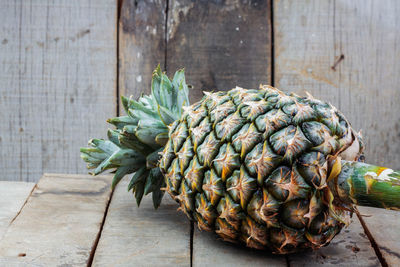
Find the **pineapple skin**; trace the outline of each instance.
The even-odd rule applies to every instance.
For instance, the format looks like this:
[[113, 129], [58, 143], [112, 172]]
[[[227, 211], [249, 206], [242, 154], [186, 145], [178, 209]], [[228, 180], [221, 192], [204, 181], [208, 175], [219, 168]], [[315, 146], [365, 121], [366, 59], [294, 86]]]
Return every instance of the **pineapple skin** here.
[[240, 243], [252, 248], [269, 250], [274, 253], [281, 254], [293, 253], [309, 248], [317, 249], [328, 244], [337, 233], [346, 225], [351, 207], [338, 201], [328, 184], [328, 158], [338, 156], [345, 160], [356, 161], [361, 156], [363, 148], [361, 136], [353, 130], [344, 116], [331, 104], [315, 99], [311, 95], [301, 97], [294, 94], [288, 95], [271, 86], [260, 86], [259, 90], [249, 90], [237, 87], [227, 92], [206, 93], [202, 100], [184, 109], [181, 118], [170, 126], [169, 139], [163, 151], [159, 166], [165, 177], [167, 192], [180, 204], [180, 208], [201, 230], [214, 231], [222, 239], [231, 242]]

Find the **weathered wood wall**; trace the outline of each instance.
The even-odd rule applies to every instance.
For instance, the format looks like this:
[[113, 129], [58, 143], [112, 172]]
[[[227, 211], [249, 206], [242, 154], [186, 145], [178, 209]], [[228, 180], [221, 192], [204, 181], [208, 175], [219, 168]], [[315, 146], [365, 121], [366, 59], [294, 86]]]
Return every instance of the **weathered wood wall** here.
[[[316, 1], [267, 1], [228, 0], [224, 1], [155, 0], [151, 1], [139, 0], [63, 1], [55, 3], [46, 3], [42, 1], [20, 1], [0, 0], [0, 150], [0, 168], [3, 173], [0, 179], [36, 181], [43, 172], [86, 172], [77, 150], [92, 136], [104, 137], [106, 128], [105, 119], [117, 113], [117, 95], [139, 95], [150, 91], [151, 72], [158, 63], [171, 75], [177, 68], [186, 67], [187, 81], [195, 86], [190, 101], [200, 100], [202, 90], [228, 90], [236, 85], [244, 87], [257, 87], [259, 83], [272, 83], [283, 90], [301, 93], [306, 89], [315, 96], [329, 101], [345, 113], [356, 129], [362, 129], [365, 137], [367, 161], [400, 169], [400, 113], [397, 105], [400, 101], [400, 45], [400, 2], [394, 0], [376, 1]], [[121, 17], [117, 25], [117, 5], [122, 2]]]
[[275, 86], [290, 91], [301, 93], [306, 90], [312, 93], [315, 97], [328, 100], [345, 114], [355, 129], [362, 129], [366, 147], [366, 160], [372, 163], [386, 165], [393, 168], [400, 168], [400, 50], [400, 2], [395, 0], [319, 1], [290, 1], [283, 0], [274, 2], [275, 64], [274, 74]]
[[0, 165], [1, 179], [10, 180], [37, 181], [44, 172], [86, 173], [85, 166], [79, 158], [79, 147], [87, 144], [88, 137], [94, 136], [105, 137], [107, 126], [104, 122], [107, 118], [115, 114], [116, 109], [115, 92], [116, 70], [116, 6], [114, 0], [78, 0], [48, 1], [0, 0]]

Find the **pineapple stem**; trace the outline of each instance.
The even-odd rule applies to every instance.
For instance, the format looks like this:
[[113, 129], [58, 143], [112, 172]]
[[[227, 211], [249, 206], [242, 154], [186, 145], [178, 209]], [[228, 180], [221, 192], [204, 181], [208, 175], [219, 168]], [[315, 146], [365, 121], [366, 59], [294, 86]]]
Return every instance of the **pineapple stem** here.
[[336, 181], [336, 186], [335, 190], [338, 196], [342, 201], [362, 206], [367, 206], [374, 207], [397, 210], [400, 210], [400, 172], [388, 168], [376, 166], [359, 162], [352, 162], [341, 160], [341, 171]]

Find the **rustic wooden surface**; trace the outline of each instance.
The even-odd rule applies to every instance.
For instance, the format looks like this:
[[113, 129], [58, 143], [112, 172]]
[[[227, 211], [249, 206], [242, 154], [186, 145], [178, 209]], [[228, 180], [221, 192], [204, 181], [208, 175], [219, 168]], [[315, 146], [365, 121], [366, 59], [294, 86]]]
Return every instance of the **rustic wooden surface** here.
[[[300, 253], [292, 255], [288, 255], [289, 263], [291, 267], [300, 266], [308, 267], [321, 266], [339, 266], [343, 267], [362, 266], [379, 266], [380, 263], [368, 238], [356, 215], [353, 215], [350, 225], [342, 230], [340, 234], [333, 239], [329, 245], [318, 250], [305, 253]], [[382, 212], [378, 210], [376, 214], [380, 214]]]
[[0, 240], [1, 240], [11, 222], [12, 222], [19, 212], [29, 196], [35, 185], [34, 183], [26, 183], [7, 181], [2, 181], [0, 184]]
[[168, 195], [164, 196], [162, 204], [157, 210], [154, 210], [151, 195], [144, 197], [139, 209], [132, 194], [127, 192], [128, 180], [124, 180], [118, 185], [113, 195], [112, 199], [99, 243], [96, 250], [93, 262], [94, 266], [130, 266], [134, 265], [139, 266], [143, 265], [150, 266], [190, 266], [190, 224], [185, 215], [176, 211], [178, 206]]
[[362, 216], [362, 219], [365, 223], [373, 239], [376, 243], [386, 263], [390, 266], [400, 266], [400, 231], [399, 227], [400, 223], [400, 218], [399, 211], [383, 210], [378, 209], [374, 208], [364, 207], [358, 207], [359, 210]]
[[139, 97], [143, 93], [150, 94], [152, 72], [159, 63], [164, 70], [165, 58], [165, 36], [166, 0], [160, 0], [150, 1], [144, 0], [124, 0], [121, 7], [121, 16], [119, 24], [119, 91], [120, 95]]
[[[229, 90], [232, 86], [257, 87], [259, 83], [271, 83], [284, 90], [302, 93], [306, 89], [316, 97], [330, 101], [344, 113], [356, 129], [364, 129], [367, 162], [400, 169], [400, 114], [397, 109], [400, 98], [400, 51], [398, 47], [400, 35], [400, 2], [393, 0], [381, 2], [371, 0], [249, 1], [230, 0], [220, 1], [158, 0], [151, 1], [139, 0], [60, 1], [54, 2], [0, 0], [0, 168], [3, 172], [0, 180], [36, 181], [43, 171], [62, 172], [84, 172], [84, 166], [79, 157], [78, 148], [86, 143], [90, 136], [105, 137], [105, 119], [117, 113], [117, 95], [139, 95], [150, 91], [151, 72], [158, 63], [171, 75], [177, 68], [186, 67], [187, 82], [194, 85], [191, 95], [191, 102], [200, 99], [202, 90]], [[127, 212], [137, 215], [136, 220], [117, 221], [108, 216], [100, 243], [96, 248], [96, 238], [107, 203], [107, 194], [88, 193], [99, 189], [91, 183], [84, 196], [86, 205], [73, 202], [80, 194], [48, 194], [36, 190], [20, 213], [16, 212], [23, 204], [23, 197], [11, 207], [6, 220], [17, 215], [0, 242], [0, 262], [48, 262], [74, 260], [73, 265], [84, 264], [91, 259], [90, 253], [96, 251], [94, 262], [112, 263], [112, 254], [122, 264], [127, 263], [126, 250], [120, 249], [127, 244], [135, 249], [127, 235], [117, 240], [111, 235], [120, 232], [111, 222], [118, 224], [122, 232], [133, 233], [131, 223], [140, 223], [152, 214], [149, 202], [143, 202], [144, 211], [136, 209], [133, 203], [129, 212], [123, 209], [129, 195], [117, 190], [110, 207], [109, 216], [122, 216]], [[372, 213], [372, 217], [362, 217], [370, 242], [365, 236], [356, 217], [354, 224], [335, 239], [330, 246], [314, 253], [283, 257], [274, 257], [253, 251], [241, 250], [213, 239], [212, 235], [196, 231], [184, 239], [171, 241], [158, 232], [162, 242], [176, 242], [181, 245], [180, 264], [185, 265], [189, 248], [182, 245], [191, 239], [193, 246], [192, 265], [201, 265], [205, 262], [239, 264], [248, 261], [245, 255], [252, 255], [252, 263], [289, 264], [293, 266], [326, 265], [377, 266], [378, 261], [369, 244], [372, 239], [381, 261], [391, 266], [400, 266], [398, 217], [397, 213], [360, 209], [362, 213]], [[167, 216], [176, 216], [170, 221], [179, 223], [173, 205], [169, 203], [159, 210], [163, 217], [157, 223], [164, 222]], [[59, 190], [73, 192], [81, 187], [53, 189], [48, 176], [38, 185], [50, 191]], [[149, 244], [156, 244], [155, 236], [142, 231], [136, 235]], [[142, 260], [146, 254], [155, 263], [155, 251], [151, 249], [130, 256]], [[58, 258], [64, 248], [58, 244], [61, 239], [67, 240], [68, 257]], [[66, 178], [54, 176], [51, 182], [69, 183]], [[49, 215], [46, 206], [49, 200], [57, 212]], [[189, 224], [183, 219], [180, 234], [189, 230]], [[71, 232], [65, 221], [72, 222], [78, 233]], [[176, 257], [167, 259], [163, 253], [163, 262], [176, 262]], [[122, 3], [119, 23], [117, 19], [118, 3]], [[85, 224], [76, 219], [85, 213]], [[116, 243], [110, 248], [115, 254], [107, 252], [110, 242]], [[41, 231], [29, 232], [32, 225]], [[49, 241], [43, 242], [44, 233]], [[57, 222], [56, 226], [45, 222]], [[81, 246], [72, 245], [83, 241]], [[85, 176], [79, 180], [89, 181]]]
[[274, 2], [274, 26], [275, 62], [274, 73], [275, 87], [304, 94], [305, 89], [316, 97], [329, 101], [345, 114], [355, 129], [362, 129], [364, 134], [366, 161], [375, 164], [400, 169], [400, 114], [399, 110], [400, 96], [400, 21], [400, 2], [395, 0], [379, 1], [367, 0], [347, 1], [343, 0], [333, 1], [292, 1], [282, 0]]
[[194, 88], [190, 93], [190, 99], [192, 103], [200, 99], [203, 91], [231, 90], [237, 85], [248, 88], [258, 88], [260, 83], [270, 83], [271, 79], [271, 10], [269, 1], [241, 1], [237, 0], [217, 1], [199, 1], [195, 2], [188, 0], [170, 0], [168, 9], [167, 40], [167, 71], [171, 76], [178, 69], [184, 67], [186, 71], [188, 83], [192, 84]]
[[216, 234], [198, 230], [196, 225], [195, 227], [193, 241], [193, 266], [229, 266], [233, 267], [248, 266], [263, 266], [280, 267], [287, 266], [285, 257], [283, 256], [273, 255], [267, 252], [244, 248], [233, 244], [228, 243], [218, 239], [217, 238]]
[[257, 88], [261, 82], [270, 84], [271, 78], [271, 30], [269, 1], [257, 1], [250, 3], [232, 0], [222, 2], [216, 1], [201, 1], [196, 3], [186, 0], [172, 0], [168, 2], [168, 12], [166, 8], [166, 1], [140, 1], [125, 0], [121, 8], [119, 55], [120, 64], [119, 75], [120, 94], [137, 97], [142, 93], [149, 93], [152, 72], [158, 63], [172, 76], [177, 69], [185, 68], [188, 82], [194, 86], [190, 96], [192, 102], [200, 99], [204, 90], [228, 90], [239, 84], [244, 86]]
[[116, 8], [114, 0], [78, 0], [46, 1], [0, 0], [0, 9], [0, 158], [1, 180], [36, 181], [43, 172], [52, 172], [81, 173], [85, 172], [85, 166], [79, 157], [79, 147], [86, 145], [89, 138], [94, 136], [105, 137], [107, 126], [104, 121], [115, 114], [116, 50]]
[[218, 240], [214, 234], [200, 231], [195, 228], [191, 246], [190, 225], [185, 215], [176, 211], [177, 204], [167, 196], [159, 209], [154, 211], [150, 197], [144, 198], [138, 209], [132, 195], [126, 191], [127, 181], [123, 181], [116, 189], [109, 203], [111, 176], [92, 177], [84, 175], [51, 174], [43, 176], [31, 195], [29, 190], [25, 190], [25, 197], [21, 196], [21, 188], [33, 188], [31, 183], [20, 183], [0, 182], [0, 187], [10, 195], [19, 195], [20, 199], [28, 198], [27, 203], [8, 227], [3, 239], [0, 238], [0, 266], [20, 265], [24, 264], [38, 266], [58, 265], [79, 266], [85, 265], [96, 266], [267, 266], [381, 266], [380, 262], [369, 240], [379, 245], [375, 248], [382, 256], [386, 266], [399, 266], [400, 232], [398, 221], [400, 216], [398, 212], [359, 207], [365, 226], [361, 226], [356, 215], [352, 218], [352, 223], [333, 239], [330, 245], [319, 250], [284, 256], [271, 255], [267, 252], [251, 250]]
[[87, 175], [66, 175], [48, 174], [43, 176], [29, 198], [26, 204], [20, 213], [9, 227], [0, 243], [0, 266], [18, 265], [59, 266], [82, 266], [87, 264], [101, 226], [110, 195], [111, 176], [100, 176], [95, 178]]

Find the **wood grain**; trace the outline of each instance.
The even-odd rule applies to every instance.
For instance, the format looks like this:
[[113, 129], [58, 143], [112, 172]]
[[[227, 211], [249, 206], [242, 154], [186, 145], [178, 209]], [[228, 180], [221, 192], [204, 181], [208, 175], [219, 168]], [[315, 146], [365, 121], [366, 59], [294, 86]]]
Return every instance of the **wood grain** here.
[[394, 0], [378, 1], [368, 0], [346, 1], [342, 0], [332, 1], [291, 1], [281, 0], [274, 2], [275, 78], [275, 85], [279, 88], [304, 94], [304, 89], [310, 92], [316, 97], [329, 101], [343, 112], [356, 129], [362, 129], [366, 148], [366, 159], [369, 163], [400, 169], [400, 114], [398, 105], [400, 101], [400, 36], [400, 2]]
[[99, 176], [95, 178], [87, 175], [46, 174], [42, 177], [21, 212], [13, 222], [0, 242], [0, 266], [20, 266], [24, 265], [43, 266], [81, 266], [86, 265], [101, 225], [106, 207], [111, 193], [110, 187], [111, 181], [111, 176]]
[[245, 88], [258, 88], [260, 83], [270, 83], [271, 79], [271, 26], [270, 1], [242, 1], [238, 0], [212, 1], [169, 0], [167, 47], [167, 70], [170, 76], [178, 69], [184, 67], [186, 71], [186, 81], [195, 87], [190, 93], [190, 99], [192, 103], [202, 98], [202, 91], [214, 91], [229, 90], [238, 85]]
[[104, 0], [95, 1], [85, 0], [39, 1], [5, 0], [1, 2], [0, 15], [0, 89], [0, 166], [2, 170], [1, 180], [37, 181], [44, 172], [64, 172], [68, 173], [87, 172], [79, 156], [79, 147], [86, 145], [89, 138], [94, 136], [105, 137], [107, 127], [105, 120], [115, 114], [116, 106], [115, 96], [116, 60], [116, 1]]
[[139, 208], [137, 207], [136, 202], [132, 194], [127, 192], [128, 180], [123, 180], [116, 188], [110, 205], [107, 218], [104, 225], [101, 237], [95, 255], [93, 265], [96, 266], [190, 266], [190, 223], [184, 214], [177, 212], [177, 204], [166, 194], [161, 205], [156, 211], [153, 206], [151, 196], [145, 196]]
[[156, 68], [157, 64], [161, 64], [161, 68], [164, 68], [165, 58], [165, 20], [166, 0], [160, 0], [150, 1], [144, 0], [124, 0], [121, 9], [121, 16], [119, 30], [119, 85], [120, 95], [139, 97], [143, 93], [150, 94], [152, 71]]
[[0, 241], [10, 224], [20, 211], [32, 191], [32, 190], [35, 185], [34, 183], [20, 182], [5, 181], [1, 181], [0, 184]]
[[322, 266], [341, 266], [345, 267], [360, 266], [379, 266], [380, 263], [373, 249], [369, 240], [356, 215], [354, 215], [349, 226], [345, 228], [333, 239], [329, 245], [318, 250], [290, 255], [288, 255], [290, 266], [296, 267], [297, 266], [311, 267]]
[[384, 259], [389, 266], [400, 266], [400, 235], [399, 212], [395, 211], [374, 208], [364, 207], [358, 207], [359, 210], [362, 216], [362, 219], [365, 223], [368, 230], [371, 234], [379, 249]]
[[201, 231], [196, 228], [194, 231], [193, 258], [193, 267], [202, 266], [230, 266], [234, 267], [245, 266], [271, 266], [282, 267], [287, 266], [285, 256], [273, 255], [267, 251], [259, 251], [239, 246], [217, 239], [217, 236], [213, 233]]

